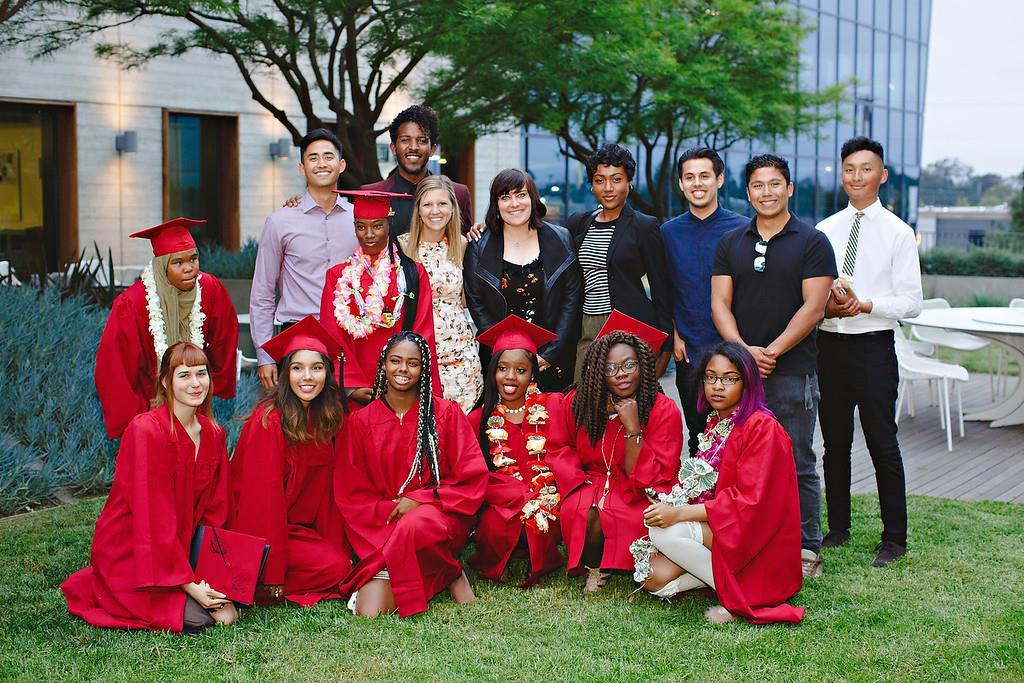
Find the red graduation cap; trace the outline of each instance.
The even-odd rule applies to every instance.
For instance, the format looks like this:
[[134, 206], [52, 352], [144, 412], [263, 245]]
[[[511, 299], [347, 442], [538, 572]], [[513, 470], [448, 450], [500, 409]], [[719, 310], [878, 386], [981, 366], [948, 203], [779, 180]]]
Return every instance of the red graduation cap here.
[[131, 234], [130, 238], [145, 238], [151, 241], [154, 256], [160, 256], [177, 252], [190, 250], [196, 248], [196, 244], [189, 230], [190, 227], [204, 224], [208, 221], [179, 217], [156, 226]]
[[656, 355], [669, 335], [615, 309], [610, 315], [607, 321], [595, 338], [600, 338], [614, 331], [621, 331], [634, 335], [647, 343]]
[[337, 358], [341, 350], [341, 345], [311, 314], [306, 317], [266, 342], [260, 347], [265, 351], [278, 363], [289, 354], [298, 350], [306, 350], [319, 352], [331, 358]]
[[355, 219], [386, 219], [391, 215], [390, 198], [394, 197], [405, 198], [411, 198], [413, 195], [374, 190], [334, 190], [339, 194], [352, 197]]
[[509, 315], [501, 321], [476, 337], [479, 342], [492, 348], [494, 354], [511, 349], [521, 349], [536, 354], [540, 347], [556, 339], [557, 335], [551, 332], [515, 315]]
[[[344, 387], [361, 387], [372, 386], [371, 382], [356, 361], [353, 353], [349, 352], [344, 343], [329, 332], [311, 315], [309, 315], [260, 346], [278, 363], [289, 354], [295, 351], [302, 350], [316, 351], [324, 354], [335, 361], [335, 376]], [[338, 378], [338, 356], [344, 357], [344, 378]]]

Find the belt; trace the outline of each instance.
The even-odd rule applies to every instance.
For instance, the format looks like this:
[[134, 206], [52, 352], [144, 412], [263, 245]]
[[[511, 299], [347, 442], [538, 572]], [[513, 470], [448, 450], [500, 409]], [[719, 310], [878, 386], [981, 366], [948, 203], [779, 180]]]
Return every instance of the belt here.
[[858, 333], [838, 333], [818, 329], [819, 334], [829, 335], [829, 336], [846, 339], [874, 337], [884, 335], [892, 336], [895, 332], [892, 330], [881, 330]]

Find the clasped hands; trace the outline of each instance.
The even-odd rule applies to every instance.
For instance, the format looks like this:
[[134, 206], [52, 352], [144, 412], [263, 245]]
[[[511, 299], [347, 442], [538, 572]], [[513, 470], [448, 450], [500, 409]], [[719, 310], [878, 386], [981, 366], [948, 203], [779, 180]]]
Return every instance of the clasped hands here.
[[685, 505], [677, 507], [663, 502], [654, 502], [644, 510], [644, 522], [647, 527], [659, 527], [663, 528], [668, 527], [680, 522], [688, 521], [692, 521], [690, 511], [691, 505]]

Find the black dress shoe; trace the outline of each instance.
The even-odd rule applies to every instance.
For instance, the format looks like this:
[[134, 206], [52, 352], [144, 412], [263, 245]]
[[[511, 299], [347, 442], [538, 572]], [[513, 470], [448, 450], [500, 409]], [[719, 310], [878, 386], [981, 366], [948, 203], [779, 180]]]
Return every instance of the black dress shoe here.
[[850, 534], [848, 531], [840, 530], [830, 530], [825, 536], [822, 541], [821, 547], [822, 549], [839, 547], [845, 545], [850, 540]]
[[893, 542], [883, 541], [878, 544], [875, 549], [877, 553], [873, 562], [873, 567], [886, 567], [906, 554], [907, 550], [905, 546], [902, 546]]

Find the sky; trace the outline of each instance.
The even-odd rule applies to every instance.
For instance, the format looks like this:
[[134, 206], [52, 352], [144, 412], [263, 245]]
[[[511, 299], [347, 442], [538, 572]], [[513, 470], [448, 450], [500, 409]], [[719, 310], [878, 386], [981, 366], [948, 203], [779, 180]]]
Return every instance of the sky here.
[[1020, 30], [1024, 25], [1024, 0], [933, 0], [924, 121], [922, 165], [947, 157], [956, 157], [974, 168], [976, 173], [1020, 174], [1024, 168], [1024, 38]]

